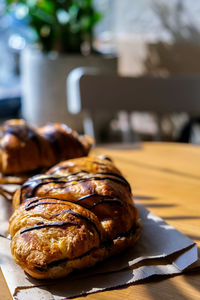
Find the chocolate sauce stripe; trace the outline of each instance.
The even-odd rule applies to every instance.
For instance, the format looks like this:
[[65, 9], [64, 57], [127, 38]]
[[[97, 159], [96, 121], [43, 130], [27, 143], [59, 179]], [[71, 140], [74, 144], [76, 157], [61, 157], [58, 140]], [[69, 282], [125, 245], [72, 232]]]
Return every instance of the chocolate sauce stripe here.
[[127, 180], [121, 175], [117, 173], [107, 172], [98, 172], [95, 174], [102, 174], [103, 176], [103, 174], [112, 176], [120, 178], [122, 180], [130, 187], [130, 186]]
[[66, 212], [78, 218], [82, 219], [87, 222], [94, 227], [99, 236], [99, 240], [101, 240], [101, 234], [97, 227], [95, 223], [85, 216], [73, 211], [74, 210], [68, 209], [66, 209], [57, 214], [53, 215], [52, 216], [52, 217], [57, 216], [63, 213], [67, 213]]
[[[22, 203], [22, 193], [24, 189], [24, 188], [28, 187], [30, 190], [30, 191], [28, 190], [25, 194], [25, 196], [31, 197], [34, 195], [35, 191], [39, 186], [51, 183], [66, 183], [66, 181], [60, 179], [67, 178], [70, 176], [79, 174], [81, 172], [77, 172], [75, 173], [73, 175], [73, 173], [66, 176], [61, 176], [57, 177], [51, 176], [40, 178], [40, 176], [37, 180], [38, 175], [37, 175], [31, 178], [34, 180], [30, 180], [24, 183], [21, 188], [20, 193], [20, 203]], [[41, 181], [44, 180], [50, 180], [46, 182]]]
[[36, 225], [32, 227], [26, 228], [20, 231], [20, 234], [22, 234], [26, 232], [39, 229], [49, 227], [58, 227], [69, 226], [67, 225], [72, 226], [79, 226], [79, 224], [75, 222], [56, 222], [47, 224]]
[[[30, 210], [40, 205], [46, 205], [50, 204], [53, 205], [51, 204], [62, 205], [68, 205], [65, 203], [51, 202], [39, 202], [32, 204], [30, 204], [31, 202], [25, 207], [25, 210]], [[36, 202], [36, 201], [37, 200], [33, 201]]]
[[[66, 185], [63, 185], [59, 187], [54, 187], [48, 190], [48, 192], [52, 192], [50, 191], [60, 189], [67, 188], [69, 186], [73, 186], [78, 184], [80, 183], [92, 181], [110, 180], [118, 183], [123, 185], [126, 183], [120, 180], [109, 177], [95, 177], [93, 178], [85, 178], [77, 180], [76, 180], [77, 182], [75, 183], [70, 184], [70, 183], [75, 181], [75, 180], [69, 181], [63, 183], [66, 183]], [[25, 193], [25, 197], [32, 198], [35, 194], [36, 189], [40, 187], [39, 186], [45, 185], [52, 182], [40, 182], [42, 183], [38, 183], [33, 189], [29, 190]], [[22, 203], [22, 190], [24, 189], [21, 189], [20, 199], [20, 203]]]
[[[91, 194], [90, 194], [80, 197], [82, 198], [77, 199], [76, 202], [77, 203], [81, 201], [92, 197], [93, 199], [93, 197], [97, 197], [109, 199], [116, 199], [115, 197], [107, 195], [102, 195], [95, 193]], [[118, 199], [120, 201], [123, 203], [122, 201]]]
[[30, 139], [34, 139], [38, 134], [33, 130], [27, 126], [25, 125], [8, 125], [8, 127], [5, 132], [5, 134], [9, 134], [13, 135], [19, 139], [20, 140], [24, 142], [28, 141], [29, 137]]
[[38, 154], [41, 155], [41, 149], [40, 138], [37, 132], [36, 132], [32, 129], [25, 125], [11, 125], [6, 129], [5, 134], [10, 134], [18, 138], [19, 140], [25, 142], [23, 143], [27, 143], [30, 140], [34, 142], [36, 145], [38, 150]]
[[[46, 182], [42, 182], [42, 179], [37, 179], [39, 180], [27, 182], [26, 183], [22, 185], [20, 192], [20, 203], [22, 203], [22, 192], [24, 189], [24, 188], [28, 187], [28, 191], [26, 191], [25, 196], [26, 197], [31, 198], [29, 197], [33, 197], [35, 192], [39, 186], [52, 183], [55, 183], [55, 180], [53, 180]], [[63, 183], [64, 185], [65, 181], [60, 180], [59, 183]]]
[[75, 201], [77, 202], [75, 203], [78, 203], [83, 200], [88, 199], [92, 197], [92, 198], [95, 197], [104, 197], [104, 195], [100, 195], [95, 193], [91, 194], [90, 194], [83, 196]]
[[[34, 203], [36, 203], [40, 200], [39, 199], [35, 199], [35, 196], [33, 199], [35, 200], [33, 200], [26, 205], [25, 209], [27, 209], [27, 207], [28, 207]], [[24, 201], [28, 201], [33, 198], [28, 198]]]
[[121, 200], [117, 199], [103, 199], [101, 200], [100, 200], [92, 205], [92, 207], [90, 207], [90, 211], [91, 210], [97, 206], [104, 203], [113, 204], [118, 204], [122, 206], [124, 204]]
[[[28, 198], [24, 201], [31, 201], [29, 200], [33, 199], [32, 201], [28, 203], [26, 207], [28, 207], [34, 203], [38, 202], [38, 201], [46, 199], [50, 199], [54, 200], [63, 201], [76, 204], [83, 200], [95, 197], [102, 198], [105, 200], [113, 200], [120, 202], [123, 206], [124, 204], [124, 202], [117, 198], [112, 196], [106, 195], [102, 195], [94, 193], [93, 194], [89, 194], [81, 197], [81, 198], [74, 200], [70, 200], [54, 197], [46, 196], [40, 197]], [[78, 204], [78, 205], [82, 206], [79, 204]], [[101, 198], [100, 200], [102, 200]]]
[[36, 185], [36, 186], [41, 183], [43, 183], [42, 180], [50, 180], [46, 182], [44, 182], [44, 184], [53, 183], [65, 183], [68, 181], [60, 180], [60, 178], [57, 178], [57, 180], [54, 178], [40, 178], [38, 179], [37, 179], [33, 181], [29, 181], [23, 184], [22, 188], [29, 187], [31, 186], [29, 185]]
[[[80, 183], [92, 181], [99, 181], [106, 180], [110, 180], [114, 182], [116, 182], [120, 184], [125, 185], [127, 186], [126, 182], [116, 178], [108, 177], [91, 177], [89, 178], [82, 178], [78, 180], [74, 180], [66, 182], [66, 185], [65, 185], [58, 187], [54, 187], [48, 190], [48, 192], [52, 192], [50, 191], [60, 189], [67, 188], [69, 186], [73, 186], [78, 184]], [[78, 182], [70, 184], [72, 182], [73, 182], [76, 181]], [[128, 187], [130, 191], [130, 186], [128, 186]]]
[[[70, 209], [65, 209], [65, 210], [60, 213], [50, 216], [52, 217], [57, 216], [61, 214], [63, 212], [63, 213], [66, 212], [80, 219], [82, 219], [87, 222], [94, 227], [99, 236], [99, 239], [101, 239], [101, 235], [100, 232], [97, 227], [95, 223], [88, 218]], [[32, 204], [34, 205], [29, 205], [31, 202], [25, 207], [25, 210], [29, 210], [35, 208], [36, 206], [43, 205], [50, 205], [54, 204], [59, 205], [67, 205], [66, 203], [50, 202], [39, 202]], [[39, 228], [32, 227], [32, 231], [33, 229], [37, 229]], [[36, 201], [35, 199], [34, 202]], [[48, 225], [47, 223], [46, 225]], [[39, 224], [38, 226], [40, 226]], [[43, 228], [42, 226], [41, 228]]]
[[[75, 204], [84, 208], [90, 210], [97, 206], [98, 205], [103, 203], [118, 204], [122, 206], [124, 205], [124, 202], [117, 198], [114, 198], [110, 196], [94, 194], [90, 194], [82, 197], [76, 200], [68, 200], [52, 197], [41, 197], [37, 199], [33, 200], [26, 205], [24, 209], [29, 210], [39, 205], [44, 204], [51, 204], [51, 203], [55, 204], [68, 205], [64, 203], [52, 202], [39, 202], [40, 200], [49, 199], [60, 201], [62, 201]], [[92, 197], [97, 197], [102, 198], [104, 199], [99, 199], [99, 201], [94, 203], [91, 207], [86, 206], [79, 202]], [[27, 198], [26, 201], [28, 201], [32, 198]]]
[[64, 183], [68, 182], [64, 180], [60, 180], [63, 179], [67, 178], [71, 176], [75, 176], [81, 173], [87, 173], [87, 174], [89, 173], [83, 170], [82, 171], [73, 173], [67, 175], [59, 176], [47, 176], [43, 177], [36, 175], [34, 176], [29, 180], [22, 185], [22, 189], [35, 183], [36, 184], [39, 182], [37, 181], [48, 180], [50, 181], [45, 182], [45, 184], [50, 183]]
[[44, 138], [50, 143], [54, 153], [56, 157], [61, 157], [61, 149], [59, 141], [60, 133], [60, 132], [55, 130], [55, 129], [54, 127], [52, 131], [52, 127], [48, 132], [44, 132], [43, 135]]
[[[35, 181], [46, 180], [55, 181], [59, 183], [62, 182], [62, 183], [66, 182], [67, 183], [68, 181], [60, 180], [63, 179], [83, 173], [94, 175], [108, 175], [110, 176], [117, 177], [128, 184], [129, 186], [129, 184], [125, 178], [121, 175], [116, 173], [110, 172], [102, 172], [90, 173], [84, 170], [79, 171], [74, 173], [71, 173], [67, 175], [57, 176], [47, 176], [40, 178], [40, 175], [38, 179], [37, 180], [38, 175], [35, 176], [31, 178], [32, 179], [24, 183], [22, 187], [24, 187], [28, 186]], [[76, 181], [80, 179], [85, 179], [83, 178], [76, 178], [78, 179], [70, 180], [69, 182], [72, 181]], [[96, 176], [92, 176], [94, 177]]]
[[93, 193], [95, 194], [90, 194], [82, 197], [78, 199], [77, 199], [75, 203], [79, 203], [79, 202], [92, 197], [96, 197], [100, 198], [98, 202], [96, 202], [89, 208], [87, 208], [91, 210], [94, 207], [100, 204], [105, 203], [109, 203], [114, 204], [112, 203], [118, 204], [122, 206], [124, 205], [124, 202], [119, 199], [118, 198], [107, 195], [101, 195], [97, 194]]
[[53, 124], [48, 124], [52, 126], [48, 128], [50, 129], [49, 130], [43, 133], [43, 137], [51, 144], [56, 157], [61, 157], [62, 155], [62, 141], [67, 142], [68, 150], [69, 154], [73, 149], [77, 149], [77, 156], [79, 152], [82, 155], [78, 155], [80, 156], [87, 155], [87, 152], [84, 146], [79, 139], [79, 136], [74, 136], [72, 132], [68, 132], [57, 130], [56, 127], [53, 126]]
[[[104, 203], [112, 203], [123, 205], [123, 203], [120, 199], [114, 198], [112, 198], [108, 196], [103, 196], [96, 194], [92, 194], [81, 197], [76, 201], [80, 200], [87, 199], [90, 197], [102, 197], [105, 199], [99, 199], [99, 201], [94, 203], [90, 208], [80, 205], [87, 209], [91, 210], [98, 205]], [[84, 220], [90, 224], [94, 227], [99, 236], [99, 239], [101, 239], [101, 235], [95, 223], [93, 222], [88, 218], [70, 209], [65, 209], [59, 213], [52, 215], [51, 218], [59, 215], [66, 212], [76, 217]], [[49, 199], [49, 197], [42, 197], [38, 199], [35, 199], [30, 202], [25, 206], [25, 210], [29, 210], [34, 208], [40, 205], [55, 205], [67, 205], [66, 203], [54, 202], [38, 202], [41, 200], [45, 199]], [[21, 231], [21, 233], [32, 230], [51, 226], [51, 224], [42, 225], [37, 225], [33, 227]], [[62, 199], [51, 197], [51, 199], [62, 201]], [[71, 202], [73, 201], [65, 200], [68, 202], [76, 204], [76, 202]], [[108, 199], [105, 198], [108, 197]], [[55, 225], [54, 225], [52, 226], [57, 226]]]
[[[129, 184], [124, 177], [115, 173], [103, 172], [101, 173], [95, 173], [95, 175], [109, 175], [107, 176], [101, 177], [95, 176], [83, 178], [76, 178], [71, 180], [65, 181], [60, 179], [66, 178], [64, 177], [66, 176], [58, 177], [51, 177], [43, 178], [33, 181], [29, 181], [22, 185], [20, 193], [20, 204], [22, 201], [22, 192], [24, 188], [28, 187], [28, 191], [25, 193], [25, 197], [30, 197], [34, 196], [36, 189], [42, 185], [44, 185], [52, 183], [60, 183], [67, 184], [68, 187], [72, 181], [73, 182], [76, 181], [76, 183], [70, 185], [75, 185], [79, 183], [79, 182], [83, 182], [95, 180], [111, 180], [118, 183], [123, 184], [128, 186], [129, 190], [131, 189]], [[67, 186], [62, 186], [60, 187], [56, 187], [52, 189], [58, 189], [66, 187]], [[66, 177], [72, 176], [72, 174], [67, 176]], [[46, 183], [46, 180], [50, 180], [48, 181]], [[117, 177], [118, 178], [113, 178], [113, 177]]]

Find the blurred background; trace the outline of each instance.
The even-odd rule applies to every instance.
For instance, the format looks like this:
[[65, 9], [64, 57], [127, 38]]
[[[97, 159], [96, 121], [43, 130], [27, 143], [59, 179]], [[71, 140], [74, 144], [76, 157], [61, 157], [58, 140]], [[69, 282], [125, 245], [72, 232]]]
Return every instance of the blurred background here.
[[[94, 0], [26, 0], [0, 0], [0, 120], [23, 117], [33, 125], [39, 126], [48, 121], [64, 122], [83, 133], [82, 114], [73, 115], [68, 112], [66, 102], [66, 78], [73, 68], [86, 66], [98, 68], [102, 73], [114, 74], [133, 77], [149, 76], [166, 78], [174, 76], [200, 76], [200, 2], [193, 0]], [[146, 140], [158, 140], [158, 126], [154, 113], [141, 113], [133, 111], [120, 111], [114, 115], [107, 117], [99, 115], [100, 122], [98, 139], [99, 143]], [[169, 141], [187, 142], [200, 144], [200, 115], [194, 118], [184, 112], [163, 115], [160, 125], [163, 131], [162, 140]], [[128, 135], [123, 134], [127, 131]]]

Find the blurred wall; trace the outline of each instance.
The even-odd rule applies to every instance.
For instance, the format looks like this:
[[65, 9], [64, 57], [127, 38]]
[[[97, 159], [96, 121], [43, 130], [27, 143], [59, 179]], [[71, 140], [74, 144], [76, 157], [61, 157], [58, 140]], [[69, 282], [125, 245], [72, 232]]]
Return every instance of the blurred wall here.
[[147, 74], [165, 76], [172, 74], [195, 74], [200, 73], [200, 65], [199, 61], [200, 49], [200, 1], [192, 0], [139, 0], [135, 1], [129, 0], [99, 0], [98, 3], [105, 16], [102, 22], [97, 29], [97, 33], [100, 39], [111, 45], [111, 49], [115, 49], [119, 54], [120, 58], [119, 63], [119, 69], [121, 74], [128, 75], [138, 75]]

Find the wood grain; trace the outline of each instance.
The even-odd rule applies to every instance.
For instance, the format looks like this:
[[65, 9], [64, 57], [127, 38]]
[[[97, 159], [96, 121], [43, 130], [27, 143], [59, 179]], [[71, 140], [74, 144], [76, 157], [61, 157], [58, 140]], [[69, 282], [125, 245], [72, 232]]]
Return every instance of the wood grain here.
[[[139, 149], [117, 150], [105, 148], [98, 148], [93, 150], [93, 154], [105, 154], [111, 157], [131, 184], [135, 200], [159, 216], [163, 218], [170, 224], [197, 242], [200, 250], [200, 147], [192, 145], [163, 143], [143, 143]], [[104, 299], [114, 300], [123, 299], [136, 299], [140, 300], [147, 299], [174, 299], [178, 300], [195, 299], [200, 299], [200, 274], [196, 272], [189, 273], [169, 278], [156, 279], [152, 279], [140, 284], [133, 285], [115, 290], [98, 293], [75, 299], [93, 299], [97, 300]], [[0, 299], [9, 300], [11, 298], [1, 274], [0, 275]]]

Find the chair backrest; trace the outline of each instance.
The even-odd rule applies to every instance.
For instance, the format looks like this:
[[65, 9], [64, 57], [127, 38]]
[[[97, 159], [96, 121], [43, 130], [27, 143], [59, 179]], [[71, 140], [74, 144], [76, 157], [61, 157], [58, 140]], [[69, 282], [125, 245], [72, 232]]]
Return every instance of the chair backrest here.
[[115, 75], [109, 75], [99, 74], [97, 69], [89, 68], [79, 68], [72, 71], [68, 78], [68, 90], [68, 108], [71, 113], [77, 113], [81, 111], [85, 111], [92, 115], [92, 114], [101, 110], [113, 112], [121, 110], [132, 111], [147, 111], [162, 114], [178, 112], [186, 112], [193, 116], [200, 115], [200, 76], [162, 78], [142, 77], [137, 78], [129, 77], [122, 77]]

